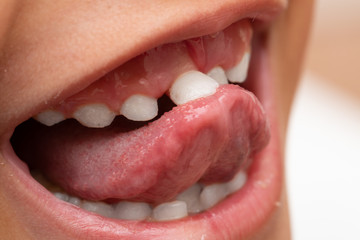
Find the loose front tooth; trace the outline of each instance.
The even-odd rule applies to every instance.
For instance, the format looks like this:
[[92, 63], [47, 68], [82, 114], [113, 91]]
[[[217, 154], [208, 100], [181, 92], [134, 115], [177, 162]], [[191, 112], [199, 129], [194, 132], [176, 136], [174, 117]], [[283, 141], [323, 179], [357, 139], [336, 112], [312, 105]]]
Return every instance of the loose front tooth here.
[[228, 84], [227, 76], [226, 76], [225, 72], [222, 67], [216, 66], [218, 67], [215, 67], [208, 72], [207, 75], [212, 78], [216, 81], [221, 85], [224, 84]]
[[174, 82], [171, 87], [169, 91], [171, 100], [177, 105], [184, 104], [190, 101], [203, 97], [209, 96], [215, 93], [217, 88], [219, 85], [215, 80], [208, 76], [198, 71], [189, 71], [179, 76]]
[[93, 128], [102, 128], [107, 126], [110, 125], [115, 117], [115, 113], [109, 109], [106, 105], [102, 104], [90, 104], [81, 107], [77, 110], [74, 112], [73, 117], [81, 123], [82, 125]]
[[140, 202], [130, 202], [124, 201], [119, 203], [115, 206], [114, 217], [119, 219], [132, 220], [143, 220], [151, 216], [152, 210], [149, 204]]
[[227, 188], [226, 183], [222, 183], [224, 184], [215, 184], [209, 185], [205, 187], [204, 188], [200, 195], [200, 199], [202, 206], [203, 204], [204, 209], [208, 209], [215, 205], [223, 199], [229, 194], [229, 192]]
[[183, 192], [179, 194], [176, 198], [178, 200], [186, 202], [188, 212], [193, 213], [197, 213], [202, 211], [203, 210], [204, 210], [202, 205], [200, 202], [200, 195], [202, 187], [198, 184], [195, 184]]
[[135, 94], [135, 95], [130, 96], [123, 104], [120, 111], [122, 115], [124, 115], [127, 119], [137, 121], [147, 121], [152, 119], [157, 116], [158, 112], [158, 108], [157, 99], [143, 95], [139, 94]]
[[242, 171], [240, 171], [240, 172], [236, 174], [232, 180], [227, 183], [227, 187], [229, 191], [229, 193], [233, 193], [237, 191], [242, 188], [245, 183], [246, 183], [247, 177], [246, 173]]
[[82, 205], [81, 203], [81, 208], [98, 214], [107, 217], [112, 217], [113, 215], [114, 210], [112, 206], [103, 202], [95, 202], [83, 201]]
[[179, 219], [187, 216], [188, 213], [186, 203], [182, 201], [172, 201], [174, 202], [170, 202], [164, 203], [159, 205], [153, 209], [153, 218], [158, 221], [163, 221]]
[[41, 123], [47, 126], [51, 126], [64, 120], [66, 120], [65, 119], [64, 115], [60, 112], [52, 110], [46, 110], [40, 113], [35, 116], [35, 119]]
[[247, 77], [247, 75], [250, 59], [250, 52], [246, 52], [243, 56], [242, 60], [236, 65], [232, 68], [227, 70], [226, 73], [226, 75], [230, 82], [237, 83], [241, 83], [245, 81]]

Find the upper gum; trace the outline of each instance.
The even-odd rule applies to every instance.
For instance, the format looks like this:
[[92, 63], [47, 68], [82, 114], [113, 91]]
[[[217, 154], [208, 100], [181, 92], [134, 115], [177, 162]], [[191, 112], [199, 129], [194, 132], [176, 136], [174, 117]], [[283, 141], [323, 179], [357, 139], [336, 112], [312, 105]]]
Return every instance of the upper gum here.
[[[96, 103], [103, 103], [116, 113], [118, 113], [124, 101], [133, 94], [141, 94], [152, 97], [158, 98], [167, 92], [172, 83], [177, 77], [185, 72], [192, 70], [198, 70], [205, 73], [211, 69], [200, 69], [194, 61], [194, 57], [186, 43], [182, 42], [174, 43], [162, 45], [132, 59], [109, 73], [78, 93], [62, 101], [58, 104], [49, 108], [61, 112], [67, 118], [71, 118], [73, 114], [80, 106]], [[158, 71], [153, 74], [149, 68], [154, 67], [153, 60], [161, 59], [156, 54], [160, 55], [163, 50], [171, 60], [176, 60], [176, 66], [170, 70], [164, 67], [162, 62], [161, 67], [167, 70], [166, 73], [171, 72], [172, 76], [167, 79], [159, 79], [158, 75], [163, 76], [165, 71]], [[241, 53], [237, 54], [242, 57], [245, 51], [250, 48], [250, 43], [252, 32], [250, 25], [247, 20], [235, 24], [242, 25], [236, 36], [243, 41], [245, 40], [248, 42], [242, 42]], [[142, 65], [146, 75], [136, 76], [138, 68]], [[233, 65], [234, 58], [229, 62], [224, 64], [226, 69]], [[123, 83], [124, 79], [124, 75], [130, 75], [130, 84], [127, 82]], [[170, 51], [165, 48], [175, 48], [176, 51]], [[228, 28], [215, 34], [224, 33]], [[239, 61], [239, 56], [235, 56], [236, 61]], [[214, 37], [214, 34], [206, 36]], [[151, 59], [154, 55], [156, 59]], [[136, 84], [134, 79], [138, 79]], [[151, 52], [157, 52], [154, 54]]]
[[[113, 112], [118, 112], [125, 100], [129, 97], [135, 94], [140, 94], [156, 98], [161, 97], [170, 87], [172, 82], [181, 74], [188, 71], [197, 69], [195, 65], [187, 53], [183, 43], [177, 43], [169, 45], [164, 45], [150, 50], [143, 54], [132, 59], [95, 82], [81, 92], [70, 97], [53, 108], [64, 113], [66, 117], [71, 117], [72, 114], [79, 106], [91, 103], [107, 102], [105, 103]], [[169, 63], [170, 66], [160, 66], [164, 69], [172, 67], [171, 71], [165, 71], [168, 76], [164, 76], [164, 71], [151, 69], [151, 64], [146, 63], [151, 61], [151, 52], [155, 52], [160, 50], [166, 52], [173, 56], [167, 56], [172, 59], [176, 59], [177, 63], [180, 67], [176, 68], [173, 63]], [[176, 47], [176, 51], [172, 52], [165, 49], [170, 47]], [[135, 75], [139, 75], [138, 70], [144, 72], [139, 76]]]

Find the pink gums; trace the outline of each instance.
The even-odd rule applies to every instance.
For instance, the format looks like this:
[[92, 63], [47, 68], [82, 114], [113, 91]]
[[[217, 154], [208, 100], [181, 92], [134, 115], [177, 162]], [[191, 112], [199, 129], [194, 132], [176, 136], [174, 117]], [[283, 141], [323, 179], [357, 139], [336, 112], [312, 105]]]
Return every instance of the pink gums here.
[[86, 104], [97, 103], [104, 103], [115, 112], [118, 112], [125, 100], [133, 94], [141, 94], [153, 97], [158, 98], [165, 94], [175, 79], [183, 73], [192, 70], [197, 70], [206, 73], [212, 68], [216, 66], [220, 66], [226, 69], [230, 68], [240, 61], [245, 51], [250, 48], [250, 43], [252, 35], [252, 29], [248, 20], [244, 20], [230, 26], [224, 30], [211, 35], [191, 39], [180, 42], [162, 45], [146, 52], [136, 57], [112, 71], [80, 92], [68, 98], [53, 108], [63, 113], [67, 118], [71, 118], [73, 113], [79, 107]]

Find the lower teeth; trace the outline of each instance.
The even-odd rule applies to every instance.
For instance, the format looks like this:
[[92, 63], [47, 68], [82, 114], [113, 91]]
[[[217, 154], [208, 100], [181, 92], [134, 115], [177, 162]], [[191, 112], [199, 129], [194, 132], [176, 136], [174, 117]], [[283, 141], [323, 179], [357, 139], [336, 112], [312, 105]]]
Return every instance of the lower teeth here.
[[77, 206], [88, 211], [110, 218], [128, 220], [168, 221], [178, 219], [209, 209], [231, 194], [242, 188], [246, 181], [247, 177], [246, 173], [243, 171], [239, 171], [230, 182], [209, 185], [204, 187], [197, 183], [178, 195], [174, 201], [163, 203], [153, 207], [150, 204], [142, 202], [134, 202], [122, 201], [115, 204], [108, 204], [104, 202], [94, 202], [80, 199], [61, 192], [54, 192], [53, 195], [59, 199]]

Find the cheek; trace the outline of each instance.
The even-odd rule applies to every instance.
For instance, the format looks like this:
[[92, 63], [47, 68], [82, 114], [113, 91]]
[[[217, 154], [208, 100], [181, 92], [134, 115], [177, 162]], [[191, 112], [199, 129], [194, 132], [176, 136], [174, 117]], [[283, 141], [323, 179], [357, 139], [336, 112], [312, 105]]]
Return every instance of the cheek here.
[[287, 121], [293, 97], [300, 74], [302, 70], [302, 61], [305, 54], [305, 50], [312, 17], [313, 0], [294, 0], [289, 2], [288, 10], [282, 14], [274, 25], [271, 32], [269, 40], [269, 45], [273, 75], [275, 76], [275, 87], [277, 104], [283, 133], [286, 131]]
[[0, 49], [1, 49], [7, 36], [7, 34], [16, 14], [16, 12], [18, 5], [16, 0], [2, 0], [0, 3]]

